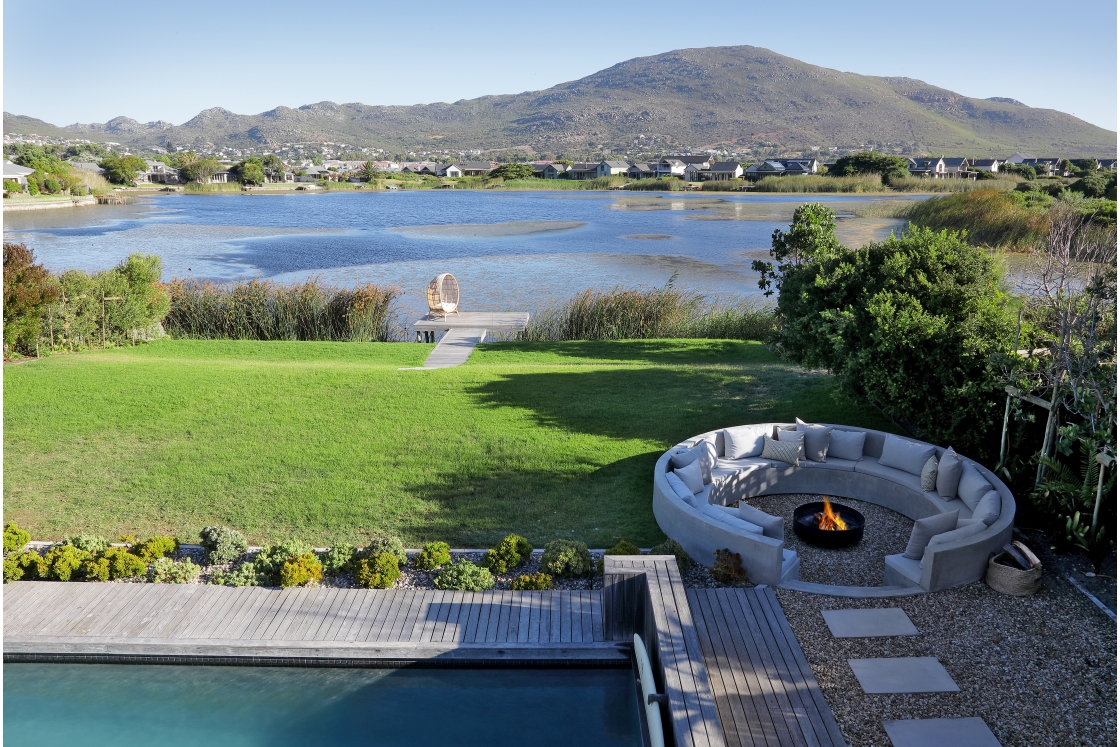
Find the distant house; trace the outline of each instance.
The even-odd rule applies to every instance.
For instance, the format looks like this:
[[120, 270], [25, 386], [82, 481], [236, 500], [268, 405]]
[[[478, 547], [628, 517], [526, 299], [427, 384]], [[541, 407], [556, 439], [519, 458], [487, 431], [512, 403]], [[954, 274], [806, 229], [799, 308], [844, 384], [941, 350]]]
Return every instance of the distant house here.
[[757, 164], [751, 164], [744, 172], [744, 177], [751, 180], [757, 180], [767, 176], [783, 176], [787, 170], [785, 165], [781, 161], [770, 159]]
[[567, 170], [567, 178], [578, 180], [588, 180], [598, 178], [598, 173], [599, 163], [576, 162]]
[[701, 173], [703, 180], [708, 181], [726, 181], [743, 177], [744, 171], [742, 165], [735, 161], [713, 163], [709, 169]]
[[142, 176], [144, 181], [151, 183], [177, 184], [181, 181], [178, 170], [160, 161], [146, 160], [147, 170], [142, 174], [138, 174], [136, 181], [140, 182]]
[[969, 163], [967, 159], [963, 158], [944, 158], [942, 160], [945, 166], [944, 178], [969, 178]]
[[998, 172], [1004, 161], [997, 159], [970, 159], [968, 162], [969, 167], [975, 171], [981, 171], [994, 173]]
[[688, 164], [676, 157], [666, 157], [657, 162], [656, 167], [656, 177], [677, 177], [684, 178], [684, 173]]
[[104, 170], [95, 162], [85, 161], [68, 161], [69, 165], [74, 168], [92, 173], [102, 174]]
[[230, 182], [231, 172], [227, 170], [223, 170], [215, 173], [208, 179], [208, 183], [226, 183]]
[[596, 172], [598, 178], [618, 175], [625, 175], [630, 166], [629, 162], [623, 161], [613, 161], [603, 160], [598, 165]]
[[1006, 159], [1006, 163], [1017, 164], [1022, 164], [1025, 160], [1030, 160], [1035, 158], [1032, 154], [1018, 152]]
[[626, 176], [632, 180], [656, 178], [656, 163], [635, 162], [630, 164], [629, 168], [627, 169]]
[[550, 163], [543, 166], [540, 173], [540, 177], [547, 179], [557, 179], [564, 178], [571, 167], [566, 164]]
[[1098, 159], [1099, 168], [1110, 171], [1117, 171], [1117, 159]]
[[21, 189], [26, 190], [28, 186], [28, 181], [27, 177], [34, 172], [34, 169], [27, 168], [13, 163], [5, 159], [3, 166], [3, 182], [14, 181], [18, 183]]
[[1031, 158], [1023, 160], [1022, 164], [1029, 166], [1047, 176], [1068, 176], [1068, 172], [1063, 172], [1061, 168], [1061, 162], [1065, 159], [1055, 158]]
[[816, 158], [812, 158], [800, 159], [777, 159], [786, 169], [786, 175], [805, 175], [818, 173], [820, 165]]
[[312, 165], [302, 169], [303, 173], [295, 177], [295, 181], [300, 182], [315, 182], [321, 179], [326, 179], [330, 173], [327, 168]]
[[434, 172], [436, 176], [453, 178], [457, 178], [463, 176], [463, 171], [457, 164], [453, 163], [447, 164], [440, 164], [435, 167]]
[[430, 174], [434, 173], [434, 168], [437, 164], [425, 161], [426, 162], [417, 162], [402, 164], [401, 171], [405, 173], [426, 174]]
[[461, 175], [466, 176], [486, 176], [491, 171], [499, 165], [491, 162], [475, 162], [465, 161], [456, 163], [457, 168], [461, 171]]
[[936, 158], [930, 158], [908, 158], [909, 164], [909, 173], [914, 176], [938, 179], [946, 177], [946, 168], [945, 159], [940, 157]]

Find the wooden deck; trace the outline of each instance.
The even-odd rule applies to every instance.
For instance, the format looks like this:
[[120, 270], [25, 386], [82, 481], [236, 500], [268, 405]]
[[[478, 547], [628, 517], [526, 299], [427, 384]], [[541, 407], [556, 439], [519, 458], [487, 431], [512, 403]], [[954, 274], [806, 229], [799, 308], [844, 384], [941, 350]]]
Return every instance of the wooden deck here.
[[629, 662], [627, 650], [604, 640], [600, 591], [470, 592], [304, 588], [286, 589], [200, 585], [20, 582], [4, 587], [4, 654], [88, 654], [145, 656], [288, 657], [320, 659], [423, 660], [437, 657], [475, 660], [541, 660]]
[[688, 594], [726, 743], [729, 747], [750, 746], [846, 747], [846, 743], [772, 590], [768, 588], [752, 589], [689, 589]]
[[437, 319], [432, 319], [426, 316], [414, 322], [413, 327], [417, 332], [424, 331], [441, 331], [453, 329], [481, 329], [490, 332], [518, 332], [524, 330], [528, 322], [530, 316], [528, 312], [464, 312]]

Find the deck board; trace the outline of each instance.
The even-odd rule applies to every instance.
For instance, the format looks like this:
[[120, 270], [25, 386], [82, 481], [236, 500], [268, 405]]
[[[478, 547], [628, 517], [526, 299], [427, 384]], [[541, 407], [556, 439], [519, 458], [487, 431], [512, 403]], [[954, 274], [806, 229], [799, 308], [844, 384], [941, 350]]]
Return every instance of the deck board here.
[[717, 708], [727, 744], [745, 747], [847, 747], [845, 741], [772, 590], [768, 588], [748, 589], [692, 589], [688, 593], [705, 662], [716, 694]]

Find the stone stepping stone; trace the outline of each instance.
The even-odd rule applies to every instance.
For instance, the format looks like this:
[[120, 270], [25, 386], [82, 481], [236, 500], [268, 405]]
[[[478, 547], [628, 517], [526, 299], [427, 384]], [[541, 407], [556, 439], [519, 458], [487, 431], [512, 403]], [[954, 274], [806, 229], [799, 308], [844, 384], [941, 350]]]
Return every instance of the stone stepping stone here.
[[943, 747], [948, 744], [954, 747], [1002, 747], [983, 719], [976, 717], [964, 718], [894, 720], [882, 722], [893, 747]]
[[920, 633], [903, 610], [898, 608], [864, 609], [822, 610], [822, 614], [834, 638], [853, 638], [907, 636], [916, 636]]
[[935, 657], [903, 657], [899, 658], [849, 659], [848, 662], [865, 693], [873, 694], [892, 694], [946, 692], [959, 692], [959, 688], [949, 674]]

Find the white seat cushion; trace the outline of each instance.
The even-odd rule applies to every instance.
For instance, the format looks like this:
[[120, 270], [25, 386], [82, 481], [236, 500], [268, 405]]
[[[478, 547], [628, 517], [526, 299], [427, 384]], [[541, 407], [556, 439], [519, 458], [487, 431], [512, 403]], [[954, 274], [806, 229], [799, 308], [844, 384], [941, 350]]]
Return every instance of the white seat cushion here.
[[920, 476], [902, 470], [880, 464], [877, 460], [865, 458], [855, 464], [854, 471], [872, 475], [911, 489], [924, 495], [925, 491], [921, 491]]
[[884, 558], [886, 565], [915, 584], [920, 585], [922, 577], [922, 570], [921, 561], [914, 560], [907, 558], [901, 554], [889, 555]]
[[800, 466], [805, 468], [824, 469], [829, 469], [843, 471], [853, 471], [858, 461], [829, 457], [822, 462], [807, 460], [801, 461]]

